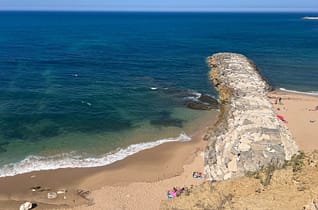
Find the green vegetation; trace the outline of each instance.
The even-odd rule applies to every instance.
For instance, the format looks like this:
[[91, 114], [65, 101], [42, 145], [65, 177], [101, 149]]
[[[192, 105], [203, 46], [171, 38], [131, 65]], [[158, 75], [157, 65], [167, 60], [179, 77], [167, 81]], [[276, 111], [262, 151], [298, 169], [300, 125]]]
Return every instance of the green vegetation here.
[[293, 172], [297, 172], [301, 170], [304, 165], [305, 153], [302, 151], [299, 152], [299, 153], [292, 156], [291, 160], [287, 162], [287, 165], [292, 167], [293, 171]]
[[285, 164], [281, 167], [276, 166], [274, 165], [270, 165], [267, 167], [263, 168], [260, 170], [256, 172], [247, 172], [246, 175], [248, 177], [252, 177], [260, 180], [260, 183], [264, 186], [268, 186], [270, 183], [272, 177], [275, 170], [283, 168], [290, 167], [292, 168], [293, 172], [297, 172], [301, 171], [302, 167], [304, 166], [305, 154], [303, 151], [299, 151], [299, 153], [292, 156], [291, 160], [285, 162]]
[[270, 183], [272, 177], [275, 170], [278, 169], [277, 166], [273, 165], [269, 165], [268, 167], [263, 168], [260, 170], [256, 172], [247, 172], [246, 175], [248, 177], [252, 177], [260, 180], [260, 183], [264, 186], [268, 186]]

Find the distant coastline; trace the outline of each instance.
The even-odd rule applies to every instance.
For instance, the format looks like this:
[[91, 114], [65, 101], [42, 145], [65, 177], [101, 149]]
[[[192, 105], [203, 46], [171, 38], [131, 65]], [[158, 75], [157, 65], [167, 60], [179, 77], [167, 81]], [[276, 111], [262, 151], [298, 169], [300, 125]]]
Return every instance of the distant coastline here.
[[306, 16], [301, 19], [310, 20], [318, 20], [318, 16]]

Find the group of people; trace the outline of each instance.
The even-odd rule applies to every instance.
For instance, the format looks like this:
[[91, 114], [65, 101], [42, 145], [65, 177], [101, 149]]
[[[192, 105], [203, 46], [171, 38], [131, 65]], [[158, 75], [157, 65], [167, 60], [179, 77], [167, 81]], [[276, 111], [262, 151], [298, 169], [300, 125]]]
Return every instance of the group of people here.
[[282, 104], [282, 98], [280, 96], [277, 100], [277, 97], [275, 100], [275, 104]]
[[188, 188], [186, 187], [179, 188], [177, 187], [173, 187], [173, 189], [169, 190], [168, 189], [167, 196], [168, 198], [172, 198], [180, 196], [183, 192], [188, 191]]
[[[184, 192], [190, 190], [187, 187], [183, 187], [181, 188], [177, 187], [173, 187], [172, 189], [167, 191], [167, 197], [170, 198], [178, 197], [179, 196]], [[196, 171], [192, 173], [192, 177], [195, 178], [203, 178], [203, 176], [202, 172], [198, 172]], [[191, 185], [190, 189], [193, 187]]]

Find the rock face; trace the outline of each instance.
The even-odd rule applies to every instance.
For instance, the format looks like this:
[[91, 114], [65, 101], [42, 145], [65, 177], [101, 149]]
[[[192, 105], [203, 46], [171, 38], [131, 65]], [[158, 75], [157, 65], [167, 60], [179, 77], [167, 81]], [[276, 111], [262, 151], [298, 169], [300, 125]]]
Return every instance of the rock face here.
[[32, 209], [32, 205], [33, 206], [31, 202], [26, 202], [22, 204], [21, 203], [19, 210], [27, 210]]
[[243, 55], [231, 53], [218, 53], [208, 58], [208, 63], [211, 67], [210, 76], [216, 88], [219, 92], [220, 108], [220, 117], [214, 129], [207, 134], [208, 146], [205, 155], [205, 172], [209, 180], [222, 180], [242, 176], [248, 172], [256, 171], [271, 164], [280, 167], [298, 151], [298, 149], [287, 127], [277, 117], [267, 96], [268, 91], [272, 89], [261, 76], [253, 63]]

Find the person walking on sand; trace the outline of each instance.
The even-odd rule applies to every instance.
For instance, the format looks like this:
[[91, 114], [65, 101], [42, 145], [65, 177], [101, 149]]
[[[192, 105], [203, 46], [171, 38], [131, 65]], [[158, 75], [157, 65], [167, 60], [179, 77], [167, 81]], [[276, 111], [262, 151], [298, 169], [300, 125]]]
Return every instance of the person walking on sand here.
[[278, 100], [279, 104], [282, 104], [282, 98], [280, 96]]

